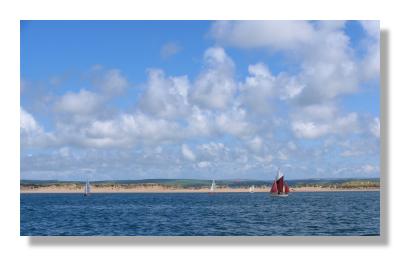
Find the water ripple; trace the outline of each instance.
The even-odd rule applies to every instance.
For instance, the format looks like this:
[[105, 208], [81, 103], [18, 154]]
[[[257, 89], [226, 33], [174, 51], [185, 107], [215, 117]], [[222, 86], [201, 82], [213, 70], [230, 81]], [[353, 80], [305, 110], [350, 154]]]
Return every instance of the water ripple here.
[[67, 236], [76, 235], [88, 236], [97, 235], [134, 235], [191, 236], [195, 235], [240, 236], [302, 235], [329, 235], [338, 236], [379, 235], [380, 210], [379, 205], [379, 192], [322, 192], [320, 193], [294, 193], [286, 198], [279, 198], [271, 197], [265, 193], [219, 193], [212, 195], [199, 193], [155, 194], [94, 194], [89, 197], [84, 197], [78, 194], [21, 194], [21, 236], [49, 235]]

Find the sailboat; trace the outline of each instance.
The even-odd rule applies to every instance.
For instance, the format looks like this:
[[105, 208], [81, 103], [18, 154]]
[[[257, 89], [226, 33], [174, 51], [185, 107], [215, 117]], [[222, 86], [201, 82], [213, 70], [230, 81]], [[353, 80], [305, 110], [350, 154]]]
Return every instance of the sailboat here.
[[288, 196], [290, 189], [288, 185], [284, 180], [284, 176], [280, 169], [278, 171], [276, 177], [273, 183], [270, 191], [270, 195], [273, 196], [277, 196], [284, 197]]
[[89, 181], [86, 181], [86, 183], [84, 189], [84, 196], [89, 196], [90, 194], [90, 185]]
[[215, 180], [213, 180], [210, 188], [210, 192], [208, 193], [215, 193], [216, 187], [216, 185]]
[[251, 193], [254, 193], [255, 191], [255, 187], [253, 184], [249, 189], [250, 194]]

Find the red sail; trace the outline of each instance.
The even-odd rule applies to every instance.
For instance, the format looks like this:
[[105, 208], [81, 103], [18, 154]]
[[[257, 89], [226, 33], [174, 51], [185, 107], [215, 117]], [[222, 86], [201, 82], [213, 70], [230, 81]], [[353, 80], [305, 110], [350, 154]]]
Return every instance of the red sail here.
[[278, 194], [283, 193], [284, 189], [284, 183], [283, 176], [276, 181], [277, 185], [278, 193], [280, 193]]
[[285, 193], [288, 194], [290, 190], [288, 185], [285, 181]]
[[278, 191], [277, 185], [275, 180], [271, 188], [270, 192], [273, 193], [277, 193]]

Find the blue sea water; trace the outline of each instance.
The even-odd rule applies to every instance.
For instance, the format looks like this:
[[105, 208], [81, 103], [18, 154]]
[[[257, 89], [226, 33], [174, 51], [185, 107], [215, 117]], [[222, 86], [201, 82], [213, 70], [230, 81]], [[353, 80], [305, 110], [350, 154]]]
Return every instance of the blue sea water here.
[[24, 236], [135, 236], [288, 236], [347, 236], [380, 235], [380, 205], [379, 192], [316, 192], [314, 193], [293, 193], [285, 198], [270, 197], [267, 193], [216, 193], [212, 195], [205, 193], [145, 193], [93, 194], [86, 198], [80, 194], [20, 194], [20, 234]]

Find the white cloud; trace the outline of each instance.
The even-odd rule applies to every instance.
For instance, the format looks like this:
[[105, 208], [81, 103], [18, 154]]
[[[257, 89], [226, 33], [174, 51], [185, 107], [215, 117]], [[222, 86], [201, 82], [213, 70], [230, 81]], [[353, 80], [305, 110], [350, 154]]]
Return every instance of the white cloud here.
[[126, 125], [126, 123], [122, 121], [127, 120], [123, 118], [121, 122], [117, 122], [114, 120], [107, 120], [103, 121], [97, 120], [93, 122], [88, 130], [88, 134], [90, 137], [97, 138], [112, 137], [122, 135], [120, 132], [120, 128], [124, 129], [123, 125]]
[[292, 123], [292, 129], [296, 137], [310, 139], [314, 139], [330, 134], [344, 134], [355, 133], [359, 132], [359, 124], [358, 115], [355, 113], [350, 113], [342, 117], [335, 117], [335, 119], [323, 121], [322, 122], [308, 121], [297, 120]]
[[279, 88], [279, 98], [282, 100], [290, 100], [294, 98], [295, 98], [301, 94], [306, 85], [302, 84], [296, 76], [291, 76], [287, 74], [283, 73], [281, 73], [277, 78], [277, 85]]
[[26, 111], [21, 107], [20, 110], [20, 126], [21, 132], [28, 133], [39, 133], [43, 132], [42, 128], [38, 125], [36, 121], [31, 114]]
[[379, 39], [380, 35], [380, 25], [379, 21], [375, 20], [363, 20], [365, 21], [360, 21], [361, 25], [366, 32], [368, 33], [368, 35], [376, 39]]
[[297, 137], [302, 138], [312, 139], [320, 137], [327, 134], [328, 133], [330, 129], [328, 125], [324, 124], [322, 125], [318, 125], [313, 122], [296, 121], [292, 124], [292, 128], [294, 132]]
[[359, 151], [346, 150], [344, 151], [340, 154], [340, 155], [344, 157], [351, 157], [358, 156], [363, 154], [363, 152]]
[[67, 147], [63, 147], [58, 150], [59, 155], [65, 158], [69, 157], [71, 153], [70, 154], [70, 149]]
[[336, 119], [333, 128], [335, 133], [343, 134], [356, 133], [360, 131], [359, 122], [359, 118], [357, 113], [352, 112], [352, 113], [347, 114], [346, 116], [340, 117]]
[[261, 157], [259, 156], [254, 156], [254, 157], [258, 162], [263, 163], [271, 163], [274, 159], [274, 158], [271, 154], [267, 154], [267, 155]]
[[370, 123], [369, 127], [370, 131], [375, 137], [380, 138], [380, 119], [378, 118], [374, 118], [372, 122]]
[[92, 83], [99, 88], [103, 96], [107, 98], [119, 95], [127, 89], [129, 85], [127, 78], [123, 75], [121, 71], [117, 69], [112, 69], [106, 70], [101, 66], [96, 66], [92, 68]]
[[233, 77], [234, 63], [222, 48], [215, 47], [207, 49], [204, 55], [204, 60], [206, 64], [206, 68], [195, 81], [191, 97], [195, 103], [205, 108], [218, 109], [224, 109], [232, 100], [232, 98], [236, 90], [236, 85]]
[[261, 114], [271, 112], [270, 104], [275, 93], [276, 89], [275, 78], [270, 72], [267, 66], [262, 63], [258, 63], [254, 65], [249, 65], [248, 69], [250, 76], [247, 77], [245, 81], [240, 87], [241, 99], [244, 105], [251, 110]]
[[165, 59], [177, 54], [177, 53], [181, 51], [181, 48], [179, 44], [175, 42], [168, 42], [163, 45], [161, 49], [160, 54], [163, 59]]
[[187, 118], [189, 134], [192, 134], [198, 136], [209, 136], [215, 133], [216, 129], [213, 119], [213, 115], [211, 111], [201, 109], [196, 106], [195, 106], [193, 107], [192, 108], [191, 115]]
[[379, 41], [371, 45], [367, 46], [367, 53], [362, 63], [360, 64], [364, 67], [363, 71], [364, 79], [366, 80], [373, 79], [379, 77], [380, 73], [380, 48]]
[[118, 133], [122, 141], [130, 141], [129, 138], [131, 138], [131, 141], [138, 140], [143, 143], [154, 143], [171, 140], [175, 140], [182, 137], [183, 135], [178, 133], [179, 127], [175, 122], [171, 122], [163, 119], [152, 118], [148, 116], [141, 113], [137, 113], [133, 115], [128, 114], [124, 114], [116, 120], [116, 125], [119, 129]]
[[365, 80], [373, 79], [379, 77], [380, 73], [380, 26], [379, 21], [360, 21], [361, 24], [365, 32], [368, 34], [369, 38], [365, 40], [366, 42], [366, 54], [361, 64], [363, 68], [363, 75]]
[[185, 144], [182, 144], [181, 149], [182, 155], [183, 155], [185, 159], [192, 161], [195, 161], [196, 159], [196, 157], [192, 150]]
[[321, 20], [323, 21], [318, 21], [317, 26], [322, 30], [332, 31], [339, 30], [343, 29], [345, 27], [346, 21], [340, 20]]
[[303, 138], [314, 139], [325, 135], [331, 132], [332, 128], [332, 123], [336, 115], [336, 109], [334, 105], [322, 104], [312, 105], [301, 107], [297, 107], [293, 114], [292, 114], [294, 121], [292, 121], [292, 129], [296, 137]]
[[131, 148], [137, 145], [158, 144], [169, 142], [178, 141], [187, 136], [180, 126], [176, 122], [158, 118], [151, 117], [140, 112], [137, 112], [132, 114], [122, 113], [108, 119], [103, 120], [97, 119], [83, 123], [60, 124], [56, 132], [59, 139], [63, 144], [87, 148]]
[[377, 166], [369, 164], [367, 164], [360, 167], [359, 171], [364, 173], [369, 174], [377, 172], [379, 172], [379, 168]]
[[205, 143], [198, 146], [198, 150], [200, 153], [202, 158], [204, 159], [216, 161], [222, 161], [225, 157], [228, 151], [229, 151], [225, 146], [223, 143], [211, 142], [207, 143]]
[[298, 97], [299, 101], [303, 104], [313, 104], [333, 99], [341, 95], [354, 93], [358, 91], [359, 75], [359, 68], [353, 55], [349, 45], [350, 41], [347, 35], [340, 30], [319, 31], [318, 37], [310, 48], [304, 50], [301, 73], [298, 76], [301, 82], [305, 86], [302, 92]]
[[174, 118], [188, 114], [189, 110], [188, 96], [189, 82], [186, 76], [178, 77], [165, 77], [164, 72], [160, 70], [153, 70], [148, 71], [149, 77], [147, 88], [140, 100], [139, 106], [143, 111], [159, 117], [168, 118]]
[[[373, 135], [368, 131], [364, 130], [362, 133], [358, 134], [359, 136], [352, 137], [336, 138], [332, 142], [332, 146], [337, 148], [341, 151], [340, 156], [344, 157], [356, 159], [362, 157], [370, 159], [374, 159], [376, 156], [379, 160], [379, 154], [380, 146], [379, 141], [373, 139]], [[364, 122], [362, 126], [368, 128], [368, 125]], [[362, 120], [365, 122], [366, 120]]]
[[174, 122], [169, 121], [161, 119], [152, 118], [140, 113], [133, 115], [124, 114], [122, 117], [122, 123], [123, 131], [129, 134], [130, 133], [137, 134], [140, 140], [144, 142], [148, 141], [151, 142], [159, 142], [167, 140], [174, 140], [183, 136], [183, 135], [178, 132], [180, 130], [178, 125]]
[[240, 137], [250, 134], [254, 132], [254, 128], [250, 123], [246, 121], [246, 116], [247, 114], [245, 110], [241, 108], [235, 108], [227, 112], [222, 113], [216, 116], [215, 123], [217, 128], [220, 133], [225, 134], [230, 134], [235, 136]]
[[362, 73], [350, 47], [350, 38], [343, 32], [344, 22], [340, 21], [324, 21], [312, 23], [305, 21], [216, 21], [211, 29], [211, 33], [217, 41], [225, 45], [243, 48], [263, 48], [271, 50], [278, 50], [287, 53], [288, 59], [295, 63], [299, 63], [301, 68], [298, 73], [291, 76], [286, 74], [280, 74], [280, 92], [282, 100], [296, 98], [298, 102], [304, 105], [313, 104], [333, 99], [340, 95], [353, 93], [358, 90], [358, 84]]
[[103, 102], [103, 100], [101, 96], [95, 93], [88, 91], [82, 88], [78, 93], [70, 92], [65, 94], [61, 98], [56, 104], [55, 109], [58, 111], [72, 114], [83, 115], [87, 115], [92, 113], [98, 110]]
[[20, 135], [21, 139], [20, 142], [23, 147], [37, 147], [41, 148], [55, 143], [55, 139], [52, 133], [46, 133], [41, 125], [37, 123], [34, 117], [24, 109], [21, 106], [20, 111]]
[[228, 56], [223, 48], [219, 47], [213, 47], [206, 49], [206, 50], [203, 57], [206, 64], [209, 68], [215, 68], [230, 71], [234, 68], [234, 63], [232, 59]]
[[251, 139], [248, 143], [249, 148], [254, 152], [257, 153], [261, 152], [261, 151], [263, 147], [263, 141], [261, 137], [257, 136], [255, 136], [255, 137]]
[[298, 46], [300, 44], [307, 44], [313, 39], [314, 35], [313, 27], [307, 21], [216, 21], [211, 30], [211, 34], [216, 40], [218, 42], [222, 44], [244, 48], [253, 48], [268, 47], [279, 50], [282, 49], [291, 49]]
[[127, 79], [123, 76], [119, 70], [114, 69], [106, 72], [104, 79], [102, 83], [103, 88], [106, 92], [111, 93], [118, 94], [122, 92], [128, 87], [128, 83]]
[[303, 107], [299, 107], [297, 106], [292, 115], [293, 115], [298, 119], [316, 121], [329, 121], [335, 118], [338, 113], [337, 108], [334, 104], [330, 103], [322, 103], [324, 104], [320, 104], [308, 105]]
[[277, 158], [284, 161], [288, 160], [288, 156], [287, 153], [281, 150], [279, 152], [278, 150]]
[[202, 161], [198, 163], [198, 167], [201, 168], [207, 168], [211, 166], [211, 163], [207, 161]]

